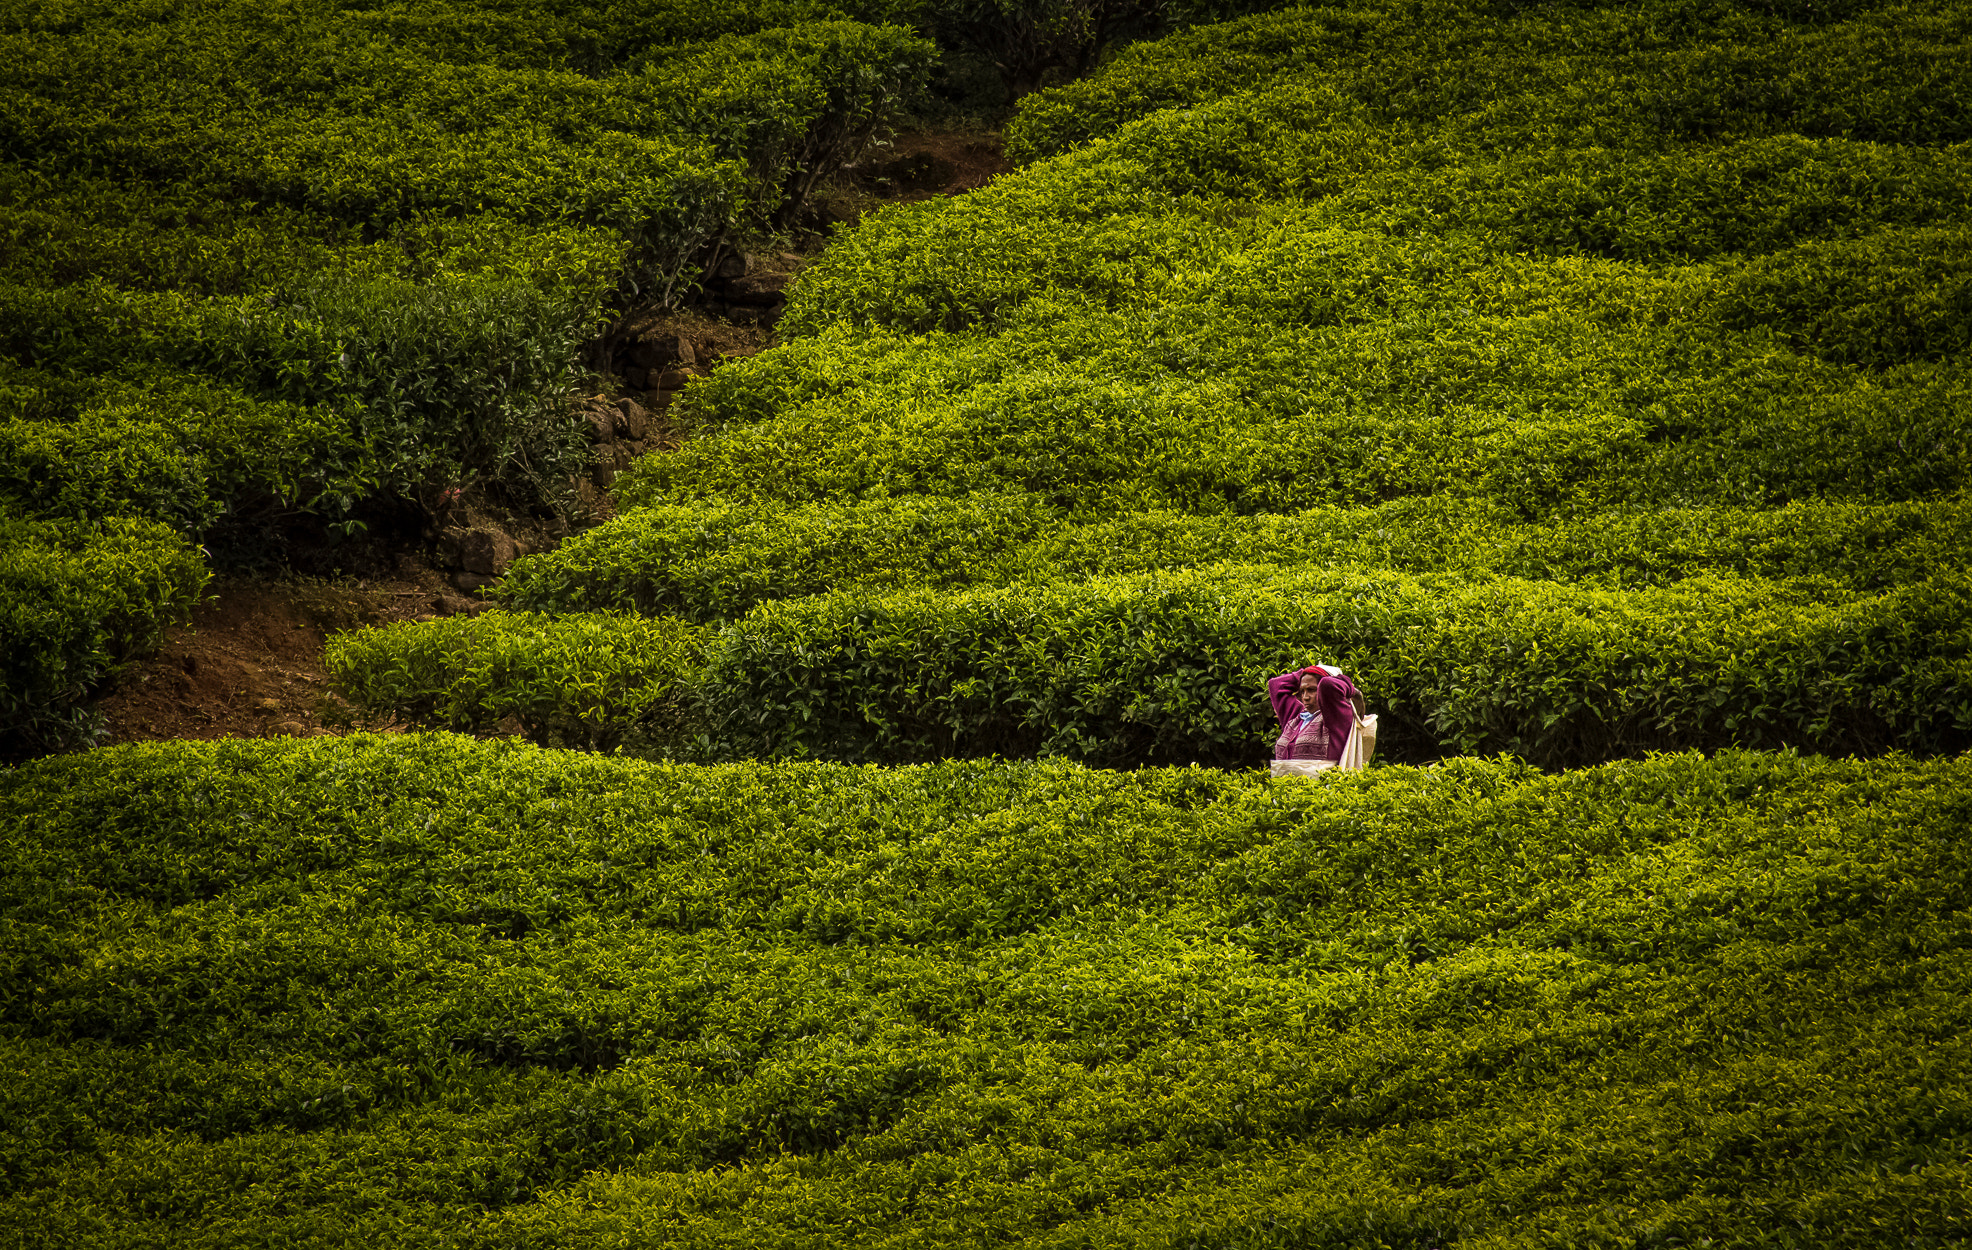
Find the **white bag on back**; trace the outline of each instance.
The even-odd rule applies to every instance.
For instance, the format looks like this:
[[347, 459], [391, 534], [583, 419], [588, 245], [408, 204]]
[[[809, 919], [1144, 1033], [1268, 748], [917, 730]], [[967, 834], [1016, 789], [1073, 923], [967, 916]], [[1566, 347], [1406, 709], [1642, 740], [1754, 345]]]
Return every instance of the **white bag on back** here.
[[1372, 715], [1354, 717], [1338, 767], [1344, 770], [1361, 770], [1366, 768], [1374, 753], [1378, 717]]

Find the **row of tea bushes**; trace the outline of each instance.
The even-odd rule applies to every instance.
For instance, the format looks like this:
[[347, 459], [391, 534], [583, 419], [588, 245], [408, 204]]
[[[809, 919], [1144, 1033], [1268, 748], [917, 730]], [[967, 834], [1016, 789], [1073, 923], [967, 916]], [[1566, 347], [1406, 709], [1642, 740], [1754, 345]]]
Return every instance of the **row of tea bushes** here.
[[976, 495], [788, 505], [706, 503], [635, 508], [544, 553], [518, 560], [497, 591], [507, 607], [541, 612], [624, 611], [711, 621], [736, 619], [760, 602], [848, 590], [952, 589], [1181, 568], [1231, 561], [1506, 575], [1611, 588], [1665, 585], [1708, 570], [1871, 592], [1923, 579], [1972, 550], [1972, 509], [1960, 500], [1879, 505], [1809, 501], [1774, 510], [1691, 508], [1612, 513], [1532, 525], [1483, 500], [1421, 497], [1363, 509], [1317, 508], [1291, 515], [1205, 516], [1163, 510], [1074, 523], [1031, 495]]
[[0, 758], [88, 740], [96, 724], [81, 700], [131, 658], [155, 646], [167, 624], [188, 614], [208, 578], [200, 553], [165, 525], [145, 520], [34, 521], [0, 518]]
[[1479, 17], [1468, 5], [1414, 2], [1288, 7], [1125, 48], [1092, 76], [1028, 96], [1007, 131], [1008, 155], [1026, 165], [1109, 135], [1154, 112], [1202, 105], [1246, 91], [1271, 92], [1314, 80], [1347, 102], [1408, 123], [1442, 124], [1452, 137], [1473, 131], [1527, 141], [1503, 146], [1628, 146], [1657, 141], [1756, 138], [1778, 133], [1928, 145], [1972, 139], [1965, 102], [1972, 94], [1964, 53], [1972, 33], [1962, 9], [1946, 3], [1851, 5], [1809, 14], [1779, 12], [1776, 5], [1631, 4], [1618, 8], [1530, 5]]
[[[1780, 253], [1765, 268], [1656, 270], [1582, 257], [1538, 258], [1430, 239], [1410, 240], [1324, 225], [1321, 208], [1272, 210], [1211, 256], [1193, 215], [1112, 214], [1086, 228], [1050, 214], [1046, 201], [1092, 182], [1061, 164], [966, 197], [881, 216], [830, 250], [796, 294], [788, 316], [842, 319], [695, 386], [690, 411], [707, 432], [672, 455], [642, 460], [617, 486], [623, 506], [1029, 492], [1068, 512], [1286, 512], [1442, 493], [1489, 499], [1527, 516], [1673, 504], [1767, 507], [1814, 496], [1881, 502], [1949, 496], [1966, 488], [1972, 443], [1960, 307], [1972, 291], [1962, 275], [1921, 290], [1930, 261], [1879, 274], [1881, 299], [1844, 301], [1870, 275], [1864, 247], [1818, 253]], [[919, 316], [992, 322], [967, 331], [915, 332]], [[1159, 254], [1166, 231], [1185, 240]]]
[[855, 586], [878, 591], [909, 586], [954, 587], [1003, 581], [1028, 548], [1061, 523], [1057, 514], [1033, 497], [1012, 496], [916, 497], [853, 504], [761, 505], [709, 503], [636, 508], [562, 543], [554, 551], [518, 559], [495, 592], [506, 607], [543, 612], [618, 611], [677, 616], [707, 622], [739, 617], [760, 602]]
[[384, 468], [362, 436], [361, 421], [351, 422], [333, 404], [271, 400], [194, 373], [173, 371], [135, 351], [119, 376], [82, 377], [0, 365], [0, 508], [13, 516], [89, 520], [115, 516], [155, 518], [182, 534], [201, 535], [224, 523], [241, 524], [303, 511], [337, 519], [374, 487]]
[[[509, 710], [579, 705], [583, 731], [557, 740], [616, 741], [646, 716], [640, 698], [685, 703], [667, 747], [730, 757], [806, 757], [886, 763], [981, 755], [1059, 755], [1113, 767], [1184, 761], [1239, 766], [1263, 760], [1273, 723], [1261, 692], [1268, 676], [1318, 660], [1347, 668], [1382, 717], [1381, 754], [1401, 761], [1506, 750], [1544, 766], [1569, 767], [1655, 749], [1785, 746], [1836, 753], [1953, 752], [1972, 737], [1972, 586], [1958, 570], [1871, 594], [1700, 571], [1666, 585], [1613, 589], [1485, 574], [1415, 573], [1359, 565], [1217, 565], [1187, 570], [951, 590], [849, 588], [822, 596], [769, 600], [702, 639], [671, 617], [486, 613], [475, 621], [395, 625], [334, 640], [330, 663], [345, 694], [370, 711], [481, 731]], [[679, 640], [676, 652], [644, 640], [651, 630]], [[620, 689], [620, 705], [590, 692]]]
[[1875, 595], [1829, 597], [1771, 582], [1704, 573], [1667, 586], [1618, 591], [1555, 583], [1314, 567], [1216, 566], [1068, 584], [867, 595], [852, 592], [765, 604], [719, 634], [710, 647], [700, 692], [714, 737], [742, 754], [895, 762], [958, 755], [1056, 754], [1112, 766], [1175, 762], [1259, 763], [1274, 727], [1261, 693], [1267, 677], [1313, 662], [1337, 663], [1350, 672], [1383, 718], [1378, 752], [1402, 760], [1506, 750], [1545, 766], [1568, 767], [1648, 750], [1781, 745], [1836, 753], [1962, 750], [1972, 735], [1972, 584], [1960, 570]]
[[[1658, 6], [1534, 11], [1509, 22], [1430, 4], [1378, 10], [1301, 9], [1138, 46], [1084, 84], [1034, 96], [1029, 111], [1078, 100], [1145, 67], [1200, 79], [1184, 101], [1152, 100], [1112, 128], [975, 193], [876, 213], [805, 272], [779, 329], [789, 343], [697, 388], [690, 407], [710, 437], [638, 468], [618, 490], [624, 504], [788, 502], [1029, 491], [1066, 512], [1284, 512], [1444, 493], [1488, 499], [1530, 517], [1665, 504], [1767, 507], [1818, 496], [1884, 502], [1961, 492], [1968, 455], [1965, 327], [1972, 324], [1972, 275], [1964, 267], [1969, 114], [1959, 90], [1972, 33], [1961, 15], [1926, 6], [1847, 11], [1812, 29], [1737, 10]], [[1784, 108], [1766, 83], [1775, 43], [1821, 48], [1858, 75], [1808, 74]], [[1281, 76], [1262, 90], [1249, 88], [1270, 56]]]
[[[140, 198], [152, 185], [171, 196], [188, 183], [375, 231], [430, 216], [460, 216], [606, 228], [632, 243], [632, 273], [643, 285], [674, 283], [694, 256], [749, 215], [774, 212], [798, 164], [827, 168], [856, 154], [835, 149], [833, 136], [862, 136], [922, 81], [934, 49], [904, 28], [833, 21], [724, 37], [590, 75], [562, 69], [446, 59], [423, 48], [393, 44], [328, 12], [291, 11], [271, 17], [237, 3], [160, 22], [133, 22], [111, 10], [95, 20], [0, 32], [11, 68], [4, 82], [22, 105], [6, 116], [7, 147], [15, 160], [47, 175], [124, 178]], [[258, 26], [280, 37], [242, 51], [241, 37]], [[144, 76], [116, 72], [132, 62], [148, 66]]]
[[1663, 1240], [1780, 1246], [1942, 1246], [1965, 1238], [1972, 901], [1962, 831], [1972, 816], [1968, 758], [1855, 762], [1741, 753], [1660, 757], [1548, 777], [1517, 763], [1466, 760], [1308, 782], [1190, 768], [1113, 773], [1063, 764], [952, 763], [888, 770], [819, 765], [661, 766], [436, 735], [126, 746], [0, 773], [0, 1224], [47, 1244], [678, 1245], [1109, 1246], [1395, 1244], [1535, 1247]]
[[[850, 159], [926, 77], [936, 48], [911, 30], [796, 3], [693, 14], [659, 3], [620, 14], [607, 51], [595, 39], [600, 9], [523, 13], [476, 5], [268, 6], [232, 1], [174, 8], [109, 1], [0, 16], [0, 517], [84, 521], [136, 517], [165, 522], [189, 540], [259, 554], [289, 525], [308, 535], [349, 538], [377, 516], [431, 516], [461, 488], [485, 487], [514, 507], [578, 511], [571, 483], [588, 471], [591, 451], [570, 400], [583, 378], [582, 351], [627, 303], [672, 300], [734, 235], [793, 210], [812, 183]], [[33, 714], [49, 724], [73, 719], [88, 682], [7, 686], [6, 699], [59, 697]]]
[[[116, 4], [63, 18], [29, 15], [0, 29], [0, 89], [14, 106], [0, 112], [0, 242], [1, 356], [19, 366], [84, 380], [186, 370], [268, 401], [327, 405], [383, 463], [367, 491], [406, 500], [422, 488], [490, 478], [539, 493], [583, 452], [565, 402], [579, 354], [613, 297], [663, 298], [742, 223], [773, 215], [856, 151], [927, 73], [932, 46], [902, 27], [825, 21], [735, 33], [590, 76], [549, 65], [477, 60], [479, 49], [400, 44], [332, 13], [226, 4], [148, 21]], [[204, 430], [202, 455], [237, 455], [229, 428]]]
[[482, 733], [495, 732], [511, 717], [515, 731], [549, 743], [604, 749], [628, 741], [648, 750], [678, 744], [684, 727], [683, 686], [697, 668], [702, 631], [672, 620], [593, 613], [548, 617], [530, 613], [491, 612], [413, 624], [365, 628], [332, 636], [324, 656], [328, 671], [343, 693], [370, 716], [402, 719], [422, 726]]

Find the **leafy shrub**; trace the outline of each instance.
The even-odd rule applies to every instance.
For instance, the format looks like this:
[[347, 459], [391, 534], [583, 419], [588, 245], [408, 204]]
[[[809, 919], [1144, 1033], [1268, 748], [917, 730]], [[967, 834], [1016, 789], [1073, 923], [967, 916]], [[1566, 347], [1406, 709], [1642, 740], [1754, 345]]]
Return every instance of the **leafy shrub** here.
[[221, 518], [256, 519], [293, 511], [310, 511], [334, 518], [373, 489], [381, 468], [336, 408], [265, 400], [197, 376], [138, 366], [128, 374], [66, 379], [28, 370], [0, 370], [0, 387], [13, 380], [0, 404], [0, 497], [16, 515], [86, 519], [117, 515], [161, 518], [183, 533], [199, 535]]
[[1932, 145], [1972, 139], [1964, 52], [1972, 35], [1962, 14], [1942, 6], [1881, 6], [1807, 28], [1741, 9], [1696, 10], [1676, 4], [1597, 7], [1545, 4], [1494, 16], [1457, 3], [1393, 3], [1371, 7], [1308, 6], [1244, 17], [1129, 48], [1088, 78], [1028, 96], [1008, 130], [1008, 153], [1025, 165], [1116, 133], [1161, 110], [1192, 107], [1251, 91], [1256, 98], [1315, 82], [1391, 121], [1434, 123], [1450, 143], [1469, 141], [1497, 152], [1561, 146], [1613, 146], [1651, 150], [1665, 142], [1747, 140], [1778, 134]]
[[435, 736], [134, 745], [0, 773], [0, 1004], [9, 1081], [0, 1086], [0, 1221], [89, 1247], [205, 1236], [288, 1244], [784, 1243], [885, 1238], [943, 1245], [1177, 1245], [1203, 1237], [1279, 1246], [1355, 1241], [1572, 1245], [1672, 1228], [1680, 1238], [1790, 1246], [1947, 1244], [1961, 1233], [1968, 881], [1959, 833], [1972, 813], [1967, 759], [1840, 761], [1736, 752], [1651, 758], [1548, 777], [1515, 762], [1464, 760], [1310, 783], [1196, 769], [1112, 771], [983, 761], [889, 770], [818, 765], [664, 766]]
[[1161, 109], [1198, 104], [1240, 93], [1297, 68], [1310, 69], [1341, 51], [1358, 46], [1388, 23], [1387, 12], [1357, 7], [1346, 10], [1294, 8], [1281, 12], [1248, 16], [1181, 32], [1160, 41], [1132, 44], [1102, 66], [1094, 75], [1024, 97], [1006, 132], [1006, 153], [1019, 166], [1061, 153]]
[[1724, 318], [1734, 326], [1764, 325], [1822, 357], [1879, 368], [1915, 360], [1959, 360], [1972, 344], [1972, 229], [1961, 227], [1887, 233], [1852, 242], [1803, 244], [1749, 265], [1728, 297]]
[[[524, 500], [556, 502], [586, 453], [566, 404], [579, 353], [617, 295], [669, 300], [695, 279], [708, 251], [744, 224], [796, 205], [809, 184], [850, 157], [927, 72], [931, 46], [904, 28], [826, 20], [762, 32], [762, 12], [716, 18], [718, 39], [582, 74], [562, 62], [583, 57], [598, 12], [526, 15], [458, 12], [466, 24], [446, 37], [406, 14], [356, 16], [223, 5], [158, 21], [118, 21], [119, 5], [52, 23], [28, 17], [6, 31], [8, 108], [0, 119], [12, 163], [0, 170], [0, 238], [35, 239], [34, 255], [6, 257], [0, 358], [62, 376], [141, 375], [150, 363], [278, 403], [333, 407], [373, 461], [312, 493], [339, 511], [374, 493], [415, 498], [434, 488], [490, 479]], [[173, 438], [187, 464], [236, 456], [228, 430]], [[169, 503], [173, 517], [243, 504], [222, 487], [211, 500]], [[401, 20], [421, 34], [400, 44], [379, 33]], [[681, 14], [657, 6], [633, 19], [664, 25]], [[498, 50], [488, 61], [445, 57]]]
[[1111, 766], [1190, 761], [1229, 765], [1258, 762], [1273, 730], [1262, 692], [1266, 678], [1302, 663], [1335, 662], [1350, 672], [1385, 719], [1378, 750], [1399, 759], [1508, 750], [1544, 765], [1564, 766], [1652, 749], [1783, 744], [1830, 751], [1959, 750], [1972, 726], [1972, 637], [1966, 633], [1968, 585], [1950, 573], [1878, 596], [1827, 603], [1771, 583], [1700, 574], [1668, 587], [1616, 592], [1506, 578], [1411, 577], [1385, 570], [1231, 566], [1062, 585], [827, 597], [767, 603], [715, 639], [700, 683], [707, 717], [742, 753], [892, 762], [962, 755], [1058, 754]]
[[790, 508], [739, 505], [639, 508], [562, 543], [552, 552], [518, 559], [498, 587], [499, 598], [514, 608], [541, 612], [624, 611], [711, 621], [737, 616], [766, 599], [794, 597], [850, 586], [968, 585], [991, 580], [1009, 550], [1036, 537], [1053, 515], [1031, 499], [986, 497], [957, 500], [917, 498], [845, 507], [821, 504]]
[[793, 27], [713, 40], [683, 56], [671, 51], [647, 54], [632, 90], [654, 94], [678, 131], [707, 138], [724, 157], [745, 162], [754, 185], [755, 211], [781, 228], [791, 223], [816, 185], [859, 156], [880, 127], [911, 101], [929, 74], [935, 47], [901, 26], [872, 27], [853, 22], [812, 22]]
[[324, 657], [338, 690], [371, 716], [403, 718], [417, 724], [487, 733], [511, 716], [531, 738], [592, 747], [611, 747], [630, 735], [647, 744], [677, 745], [685, 731], [681, 687], [697, 663], [699, 632], [676, 621], [594, 613], [549, 618], [533, 613], [490, 612], [421, 623], [371, 627], [331, 637]]
[[1369, 508], [1316, 508], [1290, 515], [1202, 516], [1173, 511], [1127, 513], [1107, 520], [1065, 521], [1029, 496], [971, 496], [783, 506], [704, 504], [633, 509], [544, 553], [519, 559], [495, 592], [508, 606], [533, 612], [627, 611], [711, 621], [737, 618], [758, 603], [850, 589], [871, 594], [914, 588], [953, 589], [1193, 567], [1229, 561], [1513, 576], [1612, 588], [1666, 585], [1709, 570], [1871, 592], [1927, 578], [1972, 542], [1972, 514], [1962, 501], [1881, 506], [1813, 501], [1776, 510], [1670, 509], [1613, 512], [1529, 525], [1485, 500], [1409, 499]]
[[0, 751], [12, 756], [26, 750], [60, 748], [88, 742], [97, 723], [83, 701], [126, 662], [158, 644], [166, 627], [190, 611], [208, 577], [198, 551], [163, 525], [149, 520], [36, 521], [0, 517], [0, 711]]
[[[1037, 494], [1051, 507], [1082, 516], [1148, 511], [1280, 513], [1442, 494], [1490, 500], [1527, 519], [1669, 505], [1769, 507], [1816, 496], [1882, 503], [1950, 496], [1966, 486], [1966, 373], [1953, 361], [1876, 371], [1795, 354], [1762, 333], [1707, 335], [1704, 323], [1671, 328], [1683, 302], [1709, 296], [1680, 283], [1631, 280], [1581, 260], [1501, 261], [1470, 282], [1521, 306], [1492, 316], [1429, 311], [1402, 318], [1299, 327], [1286, 319], [1337, 298], [1333, 284], [1280, 273], [1271, 292], [1233, 280], [1262, 256], [1228, 258], [1222, 296], [1166, 303], [1135, 318], [1038, 303], [999, 333], [958, 336], [834, 332], [794, 343], [771, 359], [732, 365], [697, 389], [694, 412], [711, 432], [667, 456], [643, 458], [617, 487], [620, 506], [729, 502], [797, 504], [906, 495]], [[1388, 300], [1411, 299], [1414, 289], [1384, 291]]]
[[[358, 264], [293, 279], [279, 296], [192, 298], [173, 292], [129, 292], [94, 282], [53, 290], [0, 287], [0, 305], [15, 315], [0, 350], [44, 377], [76, 379], [120, 408], [139, 404], [136, 418], [158, 424], [194, 479], [211, 472], [209, 509], [246, 510], [268, 496], [334, 516], [381, 490], [412, 498], [427, 485], [493, 479], [535, 494], [586, 453], [565, 401], [574, 384], [576, 347], [594, 331], [621, 246], [597, 234], [532, 232], [481, 222], [477, 229], [433, 229], [402, 237], [396, 263], [412, 273], [377, 272]], [[183, 504], [167, 514], [196, 529], [196, 508]], [[485, 249], [467, 266], [447, 263], [476, 244]], [[58, 431], [38, 436], [41, 442], [90, 435]], [[86, 461], [58, 474], [94, 472]]]

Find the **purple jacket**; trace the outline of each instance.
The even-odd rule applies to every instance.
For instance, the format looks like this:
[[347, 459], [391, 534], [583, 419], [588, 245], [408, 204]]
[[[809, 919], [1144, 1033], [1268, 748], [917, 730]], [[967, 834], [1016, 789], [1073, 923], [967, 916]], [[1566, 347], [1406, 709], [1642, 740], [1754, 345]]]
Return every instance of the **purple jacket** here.
[[1308, 708], [1296, 692], [1303, 674], [1320, 674], [1320, 669], [1311, 667], [1286, 673], [1268, 680], [1268, 694], [1282, 730], [1273, 754], [1276, 759], [1340, 760], [1355, 715], [1351, 697], [1360, 694], [1348, 677], [1323, 675], [1317, 690], [1314, 709]]

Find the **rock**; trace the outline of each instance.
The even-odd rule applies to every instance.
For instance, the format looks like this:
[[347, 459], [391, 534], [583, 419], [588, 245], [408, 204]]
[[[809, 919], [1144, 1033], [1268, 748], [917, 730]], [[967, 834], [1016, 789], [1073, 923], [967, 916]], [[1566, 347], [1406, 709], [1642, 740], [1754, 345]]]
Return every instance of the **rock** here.
[[658, 388], [665, 391], [674, 391], [683, 387], [687, 380], [694, 375], [678, 370], [667, 370], [656, 379]]
[[695, 364], [696, 354], [692, 340], [680, 335], [665, 335], [636, 341], [631, 348], [631, 359], [634, 364], [645, 369], [660, 369], [676, 364]]
[[282, 702], [277, 698], [268, 697], [255, 700], [255, 708], [264, 711], [276, 711], [282, 708]]
[[514, 540], [503, 531], [490, 527], [478, 527], [466, 532], [460, 539], [461, 566], [469, 572], [492, 578], [504, 573], [518, 553]]
[[607, 492], [617, 476], [618, 471], [613, 457], [599, 462], [592, 466], [588, 479], [598, 492]]
[[281, 722], [275, 726], [276, 731], [293, 736], [302, 736], [306, 731], [305, 726], [297, 721], [290, 720]]
[[582, 415], [586, 424], [585, 433], [589, 441], [594, 443], [606, 442], [612, 437], [616, 411], [614, 405], [599, 405], [582, 410]]
[[602, 494], [589, 474], [570, 478], [570, 484], [576, 499], [578, 510], [587, 516], [594, 516], [601, 510]]
[[761, 273], [741, 278], [728, 283], [726, 290], [726, 296], [729, 303], [756, 305], [768, 305], [781, 302], [791, 278], [786, 274]]
[[620, 437], [636, 440], [644, 439], [647, 422], [647, 414], [644, 408], [633, 399], [623, 398], [617, 401], [617, 413], [614, 427], [616, 434]]
[[[448, 579], [454, 587], [467, 593], [472, 593], [496, 583], [499, 579], [494, 576], [468, 571], [461, 571], [449, 575]], [[466, 608], [470, 609], [472, 605], [468, 604]]]
[[632, 440], [623, 444], [633, 460], [644, 453], [648, 448], [648, 442], [641, 440]]
[[493, 733], [499, 736], [515, 736], [523, 734], [525, 730], [524, 724], [517, 714], [510, 713], [498, 722], [494, 728]]
[[619, 370], [619, 375], [627, 386], [636, 389], [645, 389], [647, 385], [648, 369], [635, 365], [629, 365]]
[[464, 533], [462, 529], [452, 527], [441, 532], [435, 544], [435, 559], [440, 568], [458, 568], [463, 566], [461, 543]]
[[744, 253], [735, 253], [724, 258], [720, 263], [716, 272], [717, 277], [725, 279], [737, 279], [745, 277], [755, 266], [754, 258]]

